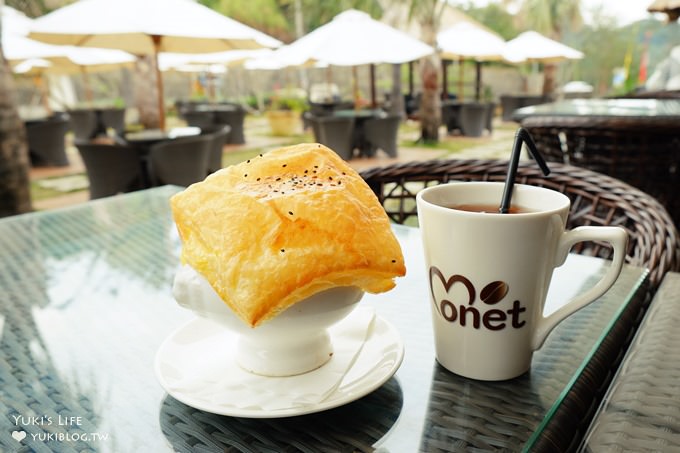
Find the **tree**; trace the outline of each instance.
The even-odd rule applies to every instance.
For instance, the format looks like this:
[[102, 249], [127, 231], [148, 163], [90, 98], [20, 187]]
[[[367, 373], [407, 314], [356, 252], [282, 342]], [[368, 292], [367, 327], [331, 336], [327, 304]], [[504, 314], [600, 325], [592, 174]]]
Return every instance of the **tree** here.
[[285, 42], [291, 42], [296, 38], [295, 27], [296, 1], [302, 11], [302, 32], [309, 32], [330, 21], [338, 14], [351, 8], [366, 12], [373, 17], [381, 17], [382, 11], [378, 0], [340, 0], [331, 2], [318, 0], [200, 0], [201, 3], [240, 22], [262, 31]]
[[518, 34], [514, 18], [501, 4], [495, 3], [491, 3], [483, 7], [476, 7], [471, 4], [463, 8], [463, 12], [497, 33], [505, 40], [509, 40], [513, 38]]
[[[29, 162], [25, 127], [19, 116], [13, 78], [11, 71], [2, 51], [2, 29], [0, 20], [0, 217], [28, 212], [32, 210], [30, 197], [29, 174]], [[0, 19], [4, 2], [0, 0]]]
[[281, 1], [275, 0], [200, 0], [201, 3], [233, 19], [284, 41], [289, 41], [292, 36], [290, 24], [293, 23], [287, 20], [281, 8]]
[[[441, 123], [441, 111], [439, 83], [439, 72], [441, 65], [439, 57], [436, 53], [420, 60], [420, 70], [422, 85], [422, 92], [419, 109], [419, 113], [421, 125], [421, 141], [427, 143], [437, 142], [439, 138], [439, 127]], [[440, 26], [443, 12], [447, 6], [446, 2], [438, 0], [408, 0], [409, 8], [409, 19], [417, 20], [421, 28], [421, 40], [434, 47], [436, 43], [436, 36]]]
[[[523, 29], [532, 29], [549, 37], [561, 42], [566, 31], [574, 31], [581, 27], [583, 23], [581, 12], [581, 0], [524, 0], [520, 8], [519, 18]], [[554, 90], [555, 84], [556, 64], [547, 62], [544, 66], [544, 77], [543, 94], [551, 94]]]

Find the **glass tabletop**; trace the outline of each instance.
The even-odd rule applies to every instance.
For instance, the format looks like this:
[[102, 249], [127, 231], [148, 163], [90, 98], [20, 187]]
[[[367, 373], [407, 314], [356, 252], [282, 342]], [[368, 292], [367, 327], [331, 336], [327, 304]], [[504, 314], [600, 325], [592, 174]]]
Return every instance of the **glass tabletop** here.
[[382, 110], [378, 109], [344, 109], [340, 110], [336, 110], [333, 112], [333, 116], [340, 117], [348, 117], [361, 119], [362, 118], [369, 118], [382, 117], [387, 116], [386, 112]]
[[646, 119], [650, 121], [657, 119], [664, 120], [680, 118], [680, 100], [664, 99], [573, 99], [524, 107], [517, 110], [512, 114], [513, 120], [520, 121], [525, 118], [536, 116], [575, 116], [598, 117], [633, 118]]
[[[436, 364], [419, 229], [394, 225], [405, 256], [408, 272], [393, 291], [379, 295], [366, 295], [361, 303], [375, 308], [377, 314], [397, 330], [406, 347], [402, 366], [384, 385], [366, 396], [336, 409], [296, 417], [253, 419], [215, 415], [186, 406], [164, 392], [153, 372], [154, 358], [165, 338], [194, 317], [175, 303], [170, 286], [178, 265], [180, 245], [167, 200], [181, 188], [167, 186], [93, 201], [67, 209], [26, 214], [0, 220], [0, 286], [3, 290], [0, 314], [0, 451], [48, 451], [282, 451], [293, 448], [309, 451], [426, 451], [522, 449], [546, 426], [578, 374], [628, 302], [642, 291], [646, 270], [626, 266], [615, 286], [602, 298], [561, 323], [534, 356], [530, 373], [505, 382], [479, 382], [453, 375]], [[549, 298], [554, 305], [580, 285], [589, 285], [606, 262], [573, 254], [557, 276]]]
[[125, 140], [131, 143], [144, 142], [154, 142], [184, 137], [195, 136], [201, 134], [201, 129], [198, 127], [178, 127], [167, 130], [155, 129], [147, 129], [128, 133], [124, 135]]

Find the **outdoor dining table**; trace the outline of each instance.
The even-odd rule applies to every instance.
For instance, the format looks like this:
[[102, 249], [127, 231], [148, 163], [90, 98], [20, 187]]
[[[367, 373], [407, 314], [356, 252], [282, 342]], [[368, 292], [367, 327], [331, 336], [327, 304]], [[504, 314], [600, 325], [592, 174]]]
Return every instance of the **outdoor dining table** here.
[[198, 127], [190, 127], [177, 127], [166, 130], [156, 129], [146, 129], [138, 131], [126, 133], [123, 138], [127, 143], [139, 146], [143, 149], [148, 149], [152, 145], [161, 142], [178, 138], [199, 135], [202, 130]]
[[[560, 324], [533, 358], [531, 371], [513, 381], [485, 382], [463, 378], [445, 370], [435, 361], [428, 292], [419, 228], [396, 225], [392, 228], [402, 247], [408, 272], [389, 293], [365, 296], [360, 304], [373, 308], [379, 318], [393, 327], [405, 347], [404, 361], [392, 377], [386, 376], [383, 384], [362, 388], [341, 406], [297, 416], [252, 418], [214, 414], [185, 405], [165, 392], [154, 373], [154, 359], [165, 339], [195, 316], [177, 305], [172, 296], [172, 281], [179, 264], [180, 242], [169, 209], [168, 198], [182, 189], [173, 185], [99, 199], [66, 209], [25, 214], [0, 220], [0, 286], [3, 290], [0, 311], [0, 451], [290, 451], [423, 451], [556, 450], [556, 438], [573, 436], [561, 415], [564, 407], [579, 401], [578, 387], [592, 375], [590, 367], [611, 340], [613, 326], [623, 318], [626, 307], [644, 297], [647, 270], [627, 265], [610, 292]], [[559, 270], [548, 298], [556, 303], [583, 285], [593, 284], [606, 261], [572, 254]]]
[[677, 328], [680, 318], [680, 274], [676, 272], [667, 272], [664, 277], [617, 372], [591, 423], [578, 451], [583, 452], [628, 451], [659, 451], [676, 452], [680, 450], [680, 363], [680, 332]]
[[537, 147], [546, 160], [562, 162], [586, 168], [615, 177], [628, 183], [655, 197], [664, 205], [680, 228], [680, 197], [676, 196], [680, 184], [680, 140], [680, 99], [617, 98], [613, 99], [575, 99], [521, 108], [513, 113], [512, 119], [520, 123], [533, 137]]
[[521, 122], [526, 119], [540, 117], [558, 117], [565, 121], [572, 121], [595, 127], [599, 124], [616, 121], [641, 127], [645, 125], [661, 125], [669, 123], [677, 124], [680, 119], [680, 100], [674, 99], [652, 99], [621, 98], [617, 99], [572, 99], [523, 107], [514, 111], [511, 116], [514, 121]]

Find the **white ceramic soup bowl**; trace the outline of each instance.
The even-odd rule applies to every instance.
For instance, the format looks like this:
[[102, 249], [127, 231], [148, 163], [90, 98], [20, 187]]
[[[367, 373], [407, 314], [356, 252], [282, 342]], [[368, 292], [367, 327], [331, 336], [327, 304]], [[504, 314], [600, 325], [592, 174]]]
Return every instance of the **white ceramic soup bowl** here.
[[327, 329], [347, 316], [357, 305], [365, 293], [357, 287], [340, 287], [323, 291], [295, 304], [272, 319], [254, 328], [243, 322], [217, 294], [208, 283], [205, 278], [188, 265], [184, 265], [176, 273], [173, 288], [173, 294], [179, 305], [192, 311], [199, 316], [213, 321], [238, 334], [238, 341], [236, 347], [236, 361], [244, 369], [253, 373], [268, 376], [287, 376], [301, 374], [318, 368], [331, 359], [333, 352], [333, 346]]

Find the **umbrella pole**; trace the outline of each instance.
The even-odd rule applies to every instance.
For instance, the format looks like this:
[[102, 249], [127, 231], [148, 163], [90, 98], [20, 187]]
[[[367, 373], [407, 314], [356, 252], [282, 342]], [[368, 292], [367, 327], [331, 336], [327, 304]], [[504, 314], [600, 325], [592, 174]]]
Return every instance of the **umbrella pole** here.
[[330, 85], [331, 84], [333, 83], [333, 79], [332, 74], [331, 65], [328, 65], [326, 69], [326, 83]]
[[476, 67], [476, 76], [475, 89], [476, 101], [480, 101], [481, 93], [481, 64], [483, 64], [479, 61], [475, 61]]
[[37, 74], [33, 79], [35, 84], [38, 88], [40, 95], [40, 100], [48, 115], [52, 115], [53, 112], [50, 106], [49, 101], [49, 91], [45, 85], [45, 80], [43, 74]]
[[377, 106], [376, 92], [375, 71], [375, 64], [370, 64], [369, 69], [370, 67], [370, 75], [371, 97], [371, 105], [374, 110]]
[[352, 66], [351, 70], [352, 76], [352, 88], [354, 104], [354, 108], [359, 110], [360, 106], [360, 91], [358, 83], [358, 73], [357, 66]]
[[464, 96], [464, 64], [463, 66], [464, 61], [462, 57], [460, 57], [459, 60], [459, 71], [458, 92], [458, 99], [463, 102]]
[[80, 68], [83, 81], [86, 101], [89, 106], [92, 106], [93, 100], [93, 95], [89, 81], [89, 77], [87, 72], [84, 66], [81, 66]]
[[209, 101], [212, 103], [216, 102], [215, 78], [215, 76], [212, 72], [208, 71], [206, 77], [207, 82], [208, 92]]
[[162, 36], [158, 35], [152, 35], [151, 38], [153, 43], [154, 49], [154, 60], [156, 76], [158, 95], [159, 124], [159, 128], [162, 130], [165, 130], [165, 122], [164, 99], [164, 93], [162, 77], [159, 65], [159, 54]]

